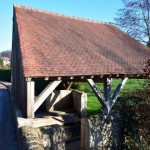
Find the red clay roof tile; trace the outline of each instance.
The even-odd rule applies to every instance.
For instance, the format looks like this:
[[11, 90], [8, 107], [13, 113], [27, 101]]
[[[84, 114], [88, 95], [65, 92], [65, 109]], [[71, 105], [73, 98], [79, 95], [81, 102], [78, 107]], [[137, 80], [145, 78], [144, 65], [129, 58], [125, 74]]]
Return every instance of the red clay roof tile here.
[[133, 39], [113, 25], [105, 23], [99, 23], [88, 20], [79, 19], [68, 17], [62, 15], [35, 10], [30, 8], [26, 8], [22, 6], [15, 6], [15, 11], [19, 37], [21, 53], [22, 63], [25, 77], [41, 77], [70, 76], [90, 75], [113, 74], [144, 74], [143, 67], [144, 61], [150, 58], [150, 49]]

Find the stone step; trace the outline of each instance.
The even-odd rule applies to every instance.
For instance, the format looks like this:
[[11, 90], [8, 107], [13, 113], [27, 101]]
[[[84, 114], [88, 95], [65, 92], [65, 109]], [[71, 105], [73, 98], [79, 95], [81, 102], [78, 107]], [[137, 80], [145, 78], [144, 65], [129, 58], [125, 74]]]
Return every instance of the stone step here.
[[75, 140], [74, 140], [70, 142], [65, 144], [65, 150], [80, 150], [81, 140], [79, 139]]
[[71, 113], [73, 114], [69, 113], [68, 114], [64, 114], [60, 116], [58, 116], [54, 117], [56, 116], [52, 117], [55, 118], [57, 120], [64, 122], [64, 125], [71, 124], [75, 123], [80, 122], [80, 119], [78, 115], [76, 114], [75, 114]]
[[75, 123], [71, 125], [64, 126], [65, 134], [65, 142], [67, 143], [77, 139], [80, 139], [81, 131], [80, 127], [80, 123]]

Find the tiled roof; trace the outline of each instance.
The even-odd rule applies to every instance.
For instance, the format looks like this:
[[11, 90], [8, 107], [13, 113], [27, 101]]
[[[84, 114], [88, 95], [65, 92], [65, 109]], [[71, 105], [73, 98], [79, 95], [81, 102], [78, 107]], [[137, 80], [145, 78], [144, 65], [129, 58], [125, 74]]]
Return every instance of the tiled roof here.
[[42, 11], [36, 9], [26, 8], [22, 6], [15, 6], [16, 21], [18, 26], [18, 31], [20, 43], [22, 63], [25, 77], [46, 77], [69, 76], [94, 75], [116, 74], [134, 74], [132, 75], [140, 74], [144, 74], [143, 69], [143, 65], [146, 60], [150, 57], [150, 49], [133, 39], [113, 25], [105, 23], [98, 22], [82, 19], [70, 17], [65, 16], [53, 13]]

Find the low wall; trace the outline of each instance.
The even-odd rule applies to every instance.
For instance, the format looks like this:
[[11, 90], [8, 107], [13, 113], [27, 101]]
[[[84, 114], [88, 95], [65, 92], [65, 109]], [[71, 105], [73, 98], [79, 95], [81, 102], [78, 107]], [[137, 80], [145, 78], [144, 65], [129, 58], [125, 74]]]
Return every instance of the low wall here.
[[88, 114], [86, 113], [87, 105], [87, 94], [83, 92], [76, 90], [61, 90], [53, 92], [52, 93], [46, 100], [46, 109], [48, 112], [55, 111], [63, 111], [71, 109], [78, 113], [79, 116], [80, 114], [80, 117], [84, 117]]
[[61, 127], [57, 125], [52, 125], [54, 126], [50, 126], [38, 128], [33, 128], [29, 126], [25, 126], [20, 128], [19, 130], [19, 134], [20, 146], [22, 150], [56, 150], [65, 150], [65, 136], [64, 129]]
[[101, 116], [96, 115], [95, 116], [91, 116], [88, 118], [87, 119], [83, 118], [81, 121], [81, 150], [96, 150], [100, 149], [106, 150], [110, 149], [111, 150], [117, 150], [121, 149], [122, 142], [123, 138], [123, 131], [122, 122], [120, 118], [116, 116], [112, 115], [99, 115]]

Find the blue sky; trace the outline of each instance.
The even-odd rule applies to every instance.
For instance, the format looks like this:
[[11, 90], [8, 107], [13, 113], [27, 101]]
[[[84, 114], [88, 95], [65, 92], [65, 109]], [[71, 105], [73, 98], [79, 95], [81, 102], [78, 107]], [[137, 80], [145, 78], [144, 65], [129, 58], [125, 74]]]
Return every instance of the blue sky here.
[[13, 4], [18, 4], [40, 9], [59, 13], [71, 16], [73, 16], [95, 20], [107, 22], [114, 22], [114, 18], [116, 17], [117, 10], [123, 7], [122, 1], [120, 0], [4, 0], [0, 1], [0, 47], [0, 51], [7, 50], [11, 50], [12, 38], [12, 24], [13, 8]]

